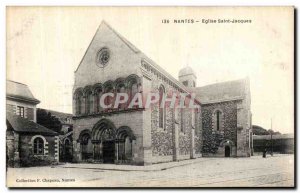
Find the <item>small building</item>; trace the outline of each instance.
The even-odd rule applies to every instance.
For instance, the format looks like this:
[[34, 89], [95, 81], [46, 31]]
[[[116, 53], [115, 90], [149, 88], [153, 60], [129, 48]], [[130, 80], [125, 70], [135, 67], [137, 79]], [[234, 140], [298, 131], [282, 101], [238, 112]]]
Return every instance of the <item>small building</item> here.
[[269, 135], [253, 135], [253, 139], [254, 151], [256, 153], [264, 152], [262, 151], [266, 150], [269, 152], [279, 153], [284, 154], [293, 154], [294, 152], [294, 134], [280, 134], [272, 135], [272, 137], [269, 133]]
[[6, 150], [7, 166], [12, 167], [43, 165], [45, 165], [58, 162], [59, 158], [59, 142], [58, 133], [54, 131], [36, 123], [36, 105], [40, 103], [33, 95], [27, 85], [13, 81], [7, 80], [6, 107], [6, 121], [7, 125], [6, 136]]
[[71, 162], [73, 157], [73, 133], [72, 114], [65, 113], [46, 109], [38, 108], [37, 111], [37, 123], [42, 125], [48, 128], [50, 128], [54, 126], [56, 131], [59, 133], [60, 151], [59, 161], [62, 162]]

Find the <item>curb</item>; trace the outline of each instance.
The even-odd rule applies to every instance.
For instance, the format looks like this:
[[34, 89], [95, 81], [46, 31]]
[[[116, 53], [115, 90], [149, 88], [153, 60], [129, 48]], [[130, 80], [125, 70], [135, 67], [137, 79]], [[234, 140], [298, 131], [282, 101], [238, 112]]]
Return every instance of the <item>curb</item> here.
[[[189, 165], [194, 164], [200, 162], [208, 161], [209, 160], [204, 160], [197, 158], [200, 160], [194, 159], [196, 160], [190, 163], [184, 163], [176, 165], [163, 167], [158, 169], [148, 169], [144, 168], [138, 169], [125, 169], [109, 168], [90, 167], [84, 167], [68, 166], [63, 166], [61, 165], [56, 167], [68, 168], [72, 168], [85, 169], [99, 170], [103, 170], [120, 171], [142, 171], [146, 172], [153, 171], [163, 171], [165, 170], [174, 168]], [[144, 167], [146, 166], [142, 166], [140, 167]]]

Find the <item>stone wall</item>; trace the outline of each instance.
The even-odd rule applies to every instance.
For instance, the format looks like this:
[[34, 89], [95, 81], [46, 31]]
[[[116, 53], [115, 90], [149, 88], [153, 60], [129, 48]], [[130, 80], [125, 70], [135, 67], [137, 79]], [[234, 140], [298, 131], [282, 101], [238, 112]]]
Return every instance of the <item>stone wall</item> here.
[[34, 122], [36, 122], [36, 105], [34, 104], [29, 103], [25, 102], [16, 101], [8, 99], [6, 99], [6, 104], [7, 112], [12, 112], [10, 113], [16, 114], [17, 112], [17, 106], [25, 107], [24, 108], [24, 118], [26, 118], [33, 121]]
[[45, 145], [44, 146], [44, 155], [33, 155], [33, 149], [32, 138], [37, 135], [31, 134], [26, 135], [22, 134], [19, 138], [19, 150], [20, 162], [21, 166], [32, 166], [37, 164], [46, 165], [53, 163], [57, 163], [59, 161], [59, 157], [55, 153], [58, 152], [59, 147], [57, 147], [55, 139], [57, 138], [54, 136], [42, 136], [46, 141]]
[[[120, 38], [110, 27], [103, 23], [99, 28], [96, 33], [90, 44], [75, 73], [75, 80], [73, 89], [73, 93], [77, 88], [95, 84], [96, 83], [103, 83], [108, 80], [116, 80], [117, 78], [124, 77], [124, 78], [132, 74], [136, 74], [140, 76], [139, 66], [140, 62], [140, 57], [136, 54], [135, 50]], [[103, 48], [107, 48], [110, 53], [109, 60], [104, 68], [100, 66], [97, 60], [97, 53]]]
[[[151, 109], [151, 130], [152, 152], [153, 160], [152, 158], [152, 163], [164, 162], [169, 161], [176, 160], [189, 159], [194, 156], [191, 149], [194, 149], [193, 152], [197, 152], [198, 156], [201, 152], [202, 138], [198, 137], [202, 135], [201, 127], [201, 123], [200, 112], [195, 116], [195, 136], [192, 140], [192, 133], [194, 132], [192, 128], [192, 113], [191, 109], [183, 109], [183, 114], [181, 109], [165, 108], [165, 123], [164, 128], [159, 128], [159, 109], [158, 104], [154, 104]], [[151, 74], [151, 83], [152, 81], [151, 90], [153, 92], [158, 92], [160, 86], [163, 86], [166, 94], [169, 94], [177, 91], [176, 88], [169, 84], [161, 78], [155, 74]], [[175, 143], [178, 142], [178, 155], [174, 156], [177, 150], [175, 150]], [[175, 128], [179, 131], [174, 132]], [[196, 147], [192, 147], [195, 145]], [[171, 95], [167, 96], [170, 97]]]
[[27, 134], [20, 134], [13, 131], [6, 131], [6, 141], [7, 153], [6, 157], [7, 161], [7, 167], [19, 167], [47, 165], [54, 163], [58, 163], [59, 157], [55, 155], [59, 148], [58, 147], [55, 140], [58, 137], [50, 136], [40, 136], [45, 140], [44, 147], [44, 155], [33, 155], [33, 146], [32, 141], [33, 137], [39, 136], [41, 135]]
[[173, 115], [172, 116], [173, 113], [171, 109], [165, 109], [166, 111], [165, 120], [165, 124], [164, 128], [159, 128], [158, 115], [158, 105], [153, 105], [152, 108], [152, 112], [151, 116], [152, 122], [151, 132], [152, 146], [152, 155], [155, 156], [163, 156], [172, 155], [173, 153], [172, 133], [173, 125], [172, 119]]
[[[204, 155], [208, 155], [217, 154], [220, 146], [220, 143], [225, 140], [229, 140], [233, 142], [235, 147], [236, 145], [237, 131], [237, 102], [233, 101], [228, 101], [230, 102], [226, 102], [209, 104], [202, 105], [202, 117], [203, 139], [203, 150], [202, 150]], [[223, 125], [222, 130], [216, 131], [218, 130], [213, 129], [213, 113], [215, 109], [220, 109], [224, 113], [223, 118]]]
[[15, 142], [17, 142], [18, 144], [18, 136], [15, 137], [17, 137], [16, 141], [15, 138], [14, 133], [11, 129], [10, 131], [6, 131], [6, 161], [7, 167], [19, 167], [19, 154], [18, 149], [15, 148]]
[[201, 106], [199, 110], [196, 114], [195, 119], [196, 117], [195, 132], [195, 140], [194, 138], [195, 144], [195, 153], [197, 157], [203, 156], [202, 155], [202, 150], [203, 140], [202, 140], [203, 138], [202, 133], [203, 135], [202, 122], [202, 108]]
[[96, 123], [103, 119], [106, 119], [112, 122], [117, 129], [123, 126], [128, 126], [132, 130], [133, 134], [136, 138], [133, 144], [133, 163], [139, 165], [144, 165], [143, 141], [144, 143], [143, 136], [143, 115], [144, 111], [140, 110], [135, 111], [121, 112], [117, 112], [109, 114], [98, 115], [81, 117], [82, 118], [77, 118], [73, 120], [73, 152], [73, 162], [81, 162], [80, 144], [78, 140], [81, 132], [87, 130], [91, 132]]

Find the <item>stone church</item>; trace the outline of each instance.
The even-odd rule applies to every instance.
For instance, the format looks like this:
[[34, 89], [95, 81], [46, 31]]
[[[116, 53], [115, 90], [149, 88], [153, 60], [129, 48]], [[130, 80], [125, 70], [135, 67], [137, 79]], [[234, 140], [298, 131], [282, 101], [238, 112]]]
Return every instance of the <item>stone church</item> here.
[[[203, 156], [250, 156], [252, 148], [250, 98], [249, 82], [247, 79], [200, 87], [196, 87], [196, 75], [190, 67], [186, 67], [179, 72], [179, 80], [173, 77], [113, 29], [106, 22], [102, 22], [97, 30], [80, 63], [75, 72], [75, 80], [73, 90], [73, 161], [78, 162], [113, 163], [118, 163], [140, 165], [147, 165], [155, 163], [166, 162], [197, 158]], [[103, 109], [100, 104], [100, 97], [105, 93], [110, 92], [114, 93], [125, 92], [132, 96], [137, 93], [145, 95], [151, 91], [169, 95], [169, 91], [189, 94], [196, 93], [195, 103], [199, 104], [199, 108], [195, 109], [160, 108], [158, 104], [147, 108], [127, 108], [126, 104], [117, 108]], [[114, 98], [108, 98], [108, 101], [113, 102]]]

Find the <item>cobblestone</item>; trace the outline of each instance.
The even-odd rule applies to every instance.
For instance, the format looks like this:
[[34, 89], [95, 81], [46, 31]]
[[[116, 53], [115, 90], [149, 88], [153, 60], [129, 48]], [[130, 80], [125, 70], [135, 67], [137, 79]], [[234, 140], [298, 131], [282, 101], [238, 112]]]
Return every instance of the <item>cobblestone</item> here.
[[[77, 167], [68, 168], [63, 166], [55, 166], [24, 168], [8, 168], [8, 186], [13, 182], [16, 187], [25, 186], [29, 187], [36, 186], [42, 186], [81, 187], [267, 187], [294, 187], [294, 155], [274, 155], [274, 157], [268, 157], [264, 159], [260, 156], [256, 156], [249, 158], [199, 158], [191, 162], [184, 165], [177, 165], [171, 162], [163, 166], [159, 164], [151, 166], [153, 168], [166, 168], [158, 171], [149, 170], [131, 171], [119, 171], [92, 167], [96, 164], [88, 164], [90, 168], [84, 167], [77, 164], [67, 164], [68, 166], [77, 165]], [[60, 182], [46, 183], [16, 183], [16, 179], [60, 179]], [[75, 182], [62, 182], [62, 179], [75, 179]], [[148, 166], [133, 166], [136, 167], [144, 168]], [[130, 167], [125, 165], [119, 167]]]

